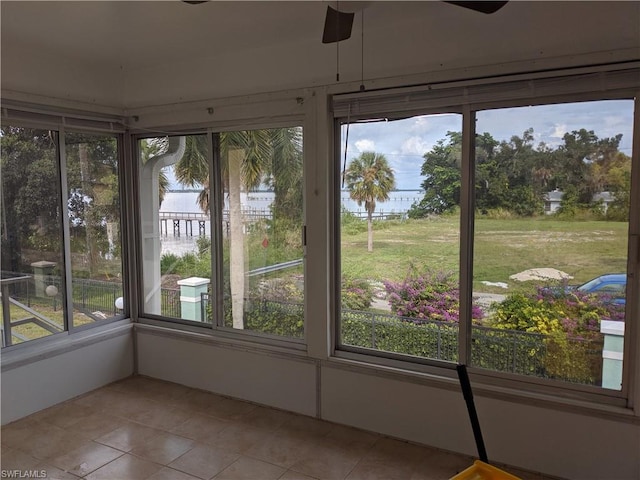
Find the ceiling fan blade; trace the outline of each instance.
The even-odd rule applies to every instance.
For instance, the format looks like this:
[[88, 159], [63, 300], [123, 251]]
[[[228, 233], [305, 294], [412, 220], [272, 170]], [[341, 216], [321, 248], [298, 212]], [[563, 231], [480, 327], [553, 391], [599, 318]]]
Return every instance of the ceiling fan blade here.
[[351, 35], [354, 13], [344, 12], [339, 11], [328, 6], [326, 15], [322, 43], [334, 43], [348, 39]]
[[458, 6], [476, 11], [481, 13], [490, 14], [494, 13], [500, 9], [509, 2], [505, 1], [445, 1], [445, 3], [453, 4]]

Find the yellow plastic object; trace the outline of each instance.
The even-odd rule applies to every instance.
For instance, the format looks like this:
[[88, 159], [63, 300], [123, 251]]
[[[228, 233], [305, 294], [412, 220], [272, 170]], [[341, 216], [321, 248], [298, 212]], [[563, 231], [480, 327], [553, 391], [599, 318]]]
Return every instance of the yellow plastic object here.
[[521, 480], [520, 478], [508, 473], [482, 461], [476, 460], [472, 466], [459, 473], [449, 480]]

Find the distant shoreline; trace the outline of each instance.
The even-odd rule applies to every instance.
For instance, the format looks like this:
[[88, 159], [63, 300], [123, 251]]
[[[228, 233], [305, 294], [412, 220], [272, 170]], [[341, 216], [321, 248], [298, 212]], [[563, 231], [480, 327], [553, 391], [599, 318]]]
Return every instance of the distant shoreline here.
[[[171, 189], [166, 191], [169, 193], [200, 193], [202, 189]], [[422, 192], [422, 189], [394, 189], [396, 190], [391, 190], [391, 192]], [[274, 190], [252, 190], [248, 192], [248, 194], [255, 193], [274, 193]], [[342, 189], [341, 192], [343, 193], [347, 193], [350, 191], [347, 189]]]

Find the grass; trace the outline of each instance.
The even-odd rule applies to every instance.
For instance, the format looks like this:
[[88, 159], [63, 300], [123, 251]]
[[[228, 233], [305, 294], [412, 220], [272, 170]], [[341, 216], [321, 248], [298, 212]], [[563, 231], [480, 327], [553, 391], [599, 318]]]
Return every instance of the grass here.
[[[54, 323], [60, 326], [60, 330], [63, 331], [64, 319], [64, 315], [62, 307], [58, 304], [57, 308], [54, 309], [51, 301], [32, 301], [31, 308]], [[30, 322], [12, 327], [12, 331], [29, 339], [34, 339], [43, 337], [53, 334], [35, 323]], [[13, 322], [32, 317], [30, 313], [15, 305], [10, 305], [10, 317]], [[73, 316], [73, 322], [76, 327], [93, 322], [91, 318], [74, 309]], [[23, 342], [14, 336], [13, 341], [14, 344]]]
[[[547, 218], [486, 219], [480, 218], [475, 221], [474, 266], [474, 291], [497, 292], [502, 293], [523, 287], [519, 282], [510, 280], [509, 276], [527, 269], [547, 267], [558, 269], [574, 277], [570, 283], [579, 284], [603, 273], [624, 272], [626, 268], [627, 242], [627, 222], [563, 221]], [[367, 252], [367, 232], [342, 233], [342, 270], [345, 275], [373, 280], [399, 280], [405, 277], [412, 265], [439, 270], [459, 272], [459, 221], [458, 217], [442, 217], [434, 219], [407, 220], [400, 222], [387, 222], [383, 229], [374, 224], [374, 252]], [[509, 290], [483, 285], [482, 281], [503, 282], [509, 284]]]

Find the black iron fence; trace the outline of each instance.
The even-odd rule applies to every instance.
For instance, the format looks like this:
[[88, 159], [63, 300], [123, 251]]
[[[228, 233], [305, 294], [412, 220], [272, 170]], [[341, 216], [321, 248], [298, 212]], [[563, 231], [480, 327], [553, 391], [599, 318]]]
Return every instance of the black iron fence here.
[[[577, 339], [473, 325], [472, 330], [471, 365], [497, 371], [597, 385], [601, 384], [603, 339], [601, 334], [592, 339]], [[345, 345], [453, 362], [457, 362], [459, 331], [456, 323], [400, 317], [391, 314], [343, 309], [341, 317], [340, 342]], [[268, 334], [299, 338], [304, 337], [304, 313], [303, 304], [262, 299], [245, 299], [244, 323], [246, 329]], [[75, 278], [72, 283], [73, 308], [107, 317], [117, 315], [116, 299], [123, 295], [121, 283]], [[29, 306], [50, 302], [54, 309], [60, 308], [61, 296], [60, 277], [50, 276], [45, 285], [57, 287], [58, 293], [49, 297], [37, 295], [33, 278], [11, 285], [10, 295]], [[176, 289], [161, 289], [161, 316], [181, 318], [180, 291]], [[202, 293], [201, 297], [202, 319], [210, 318], [209, 294]], [[232, 318], [226, 318], [225, 325], [232, 326]]]
[[[123, 295], [122, 283], [88, 279], [72, 279], [72, 296], [74, 308], [84, 312], [95, 313], [99, 316], [114, 316], [121, 312], [116, 305], [116, 300]], [[46, 277], [42, 282], [42, 292], [36, 292], [36, 280], [32, 277], [22, 282], [12, 284], [9, 292], [11, 297], [30, 307], [41, 305], [52, 307], [55, 312], [62, 308], [62, 282], [60, 277], [52, 275]], [[164, 316], [180, 318], [180, 291], [176, 289], [163, 289], [161, 291], [161, 314]]]

